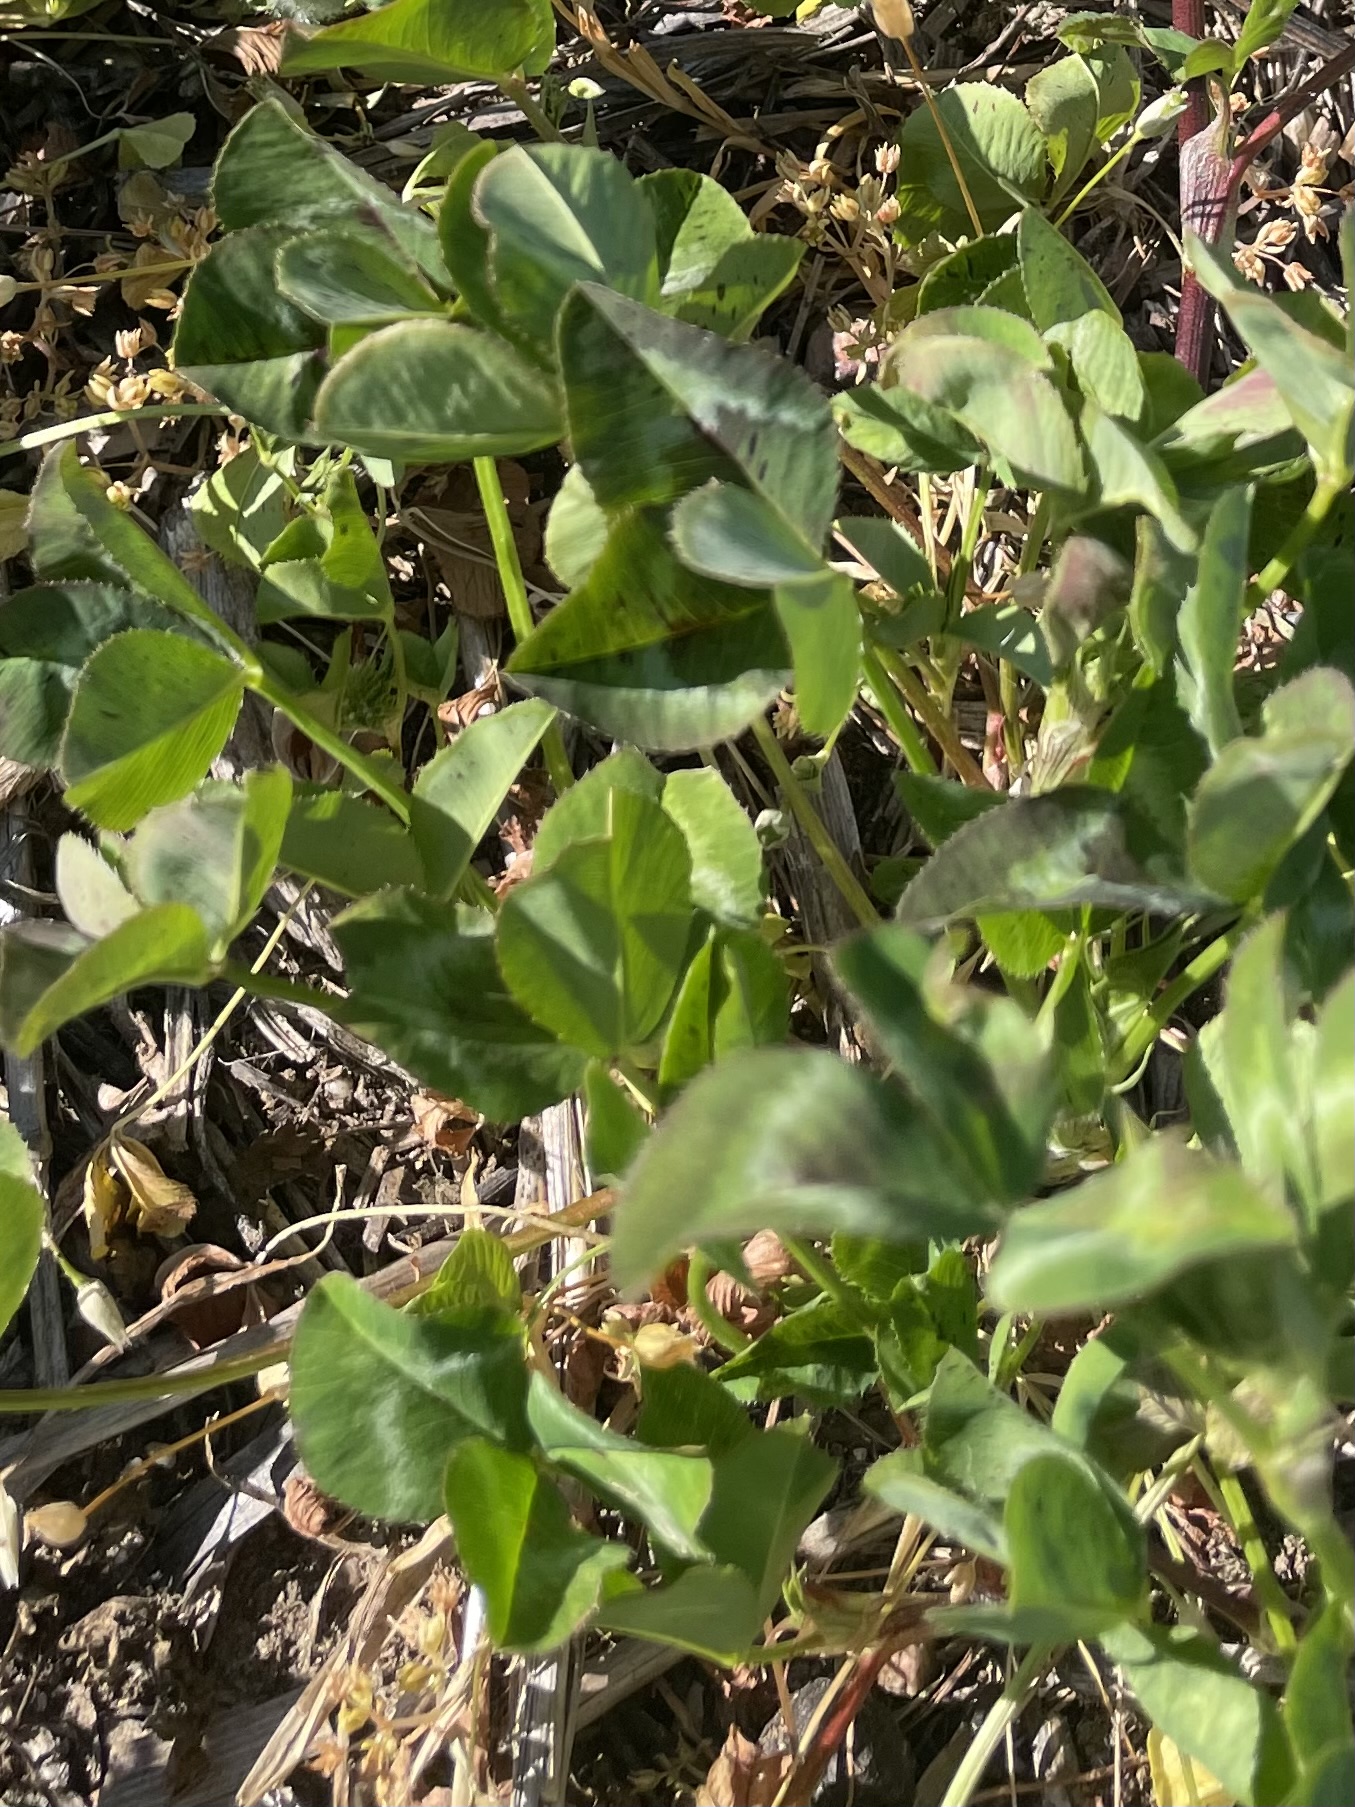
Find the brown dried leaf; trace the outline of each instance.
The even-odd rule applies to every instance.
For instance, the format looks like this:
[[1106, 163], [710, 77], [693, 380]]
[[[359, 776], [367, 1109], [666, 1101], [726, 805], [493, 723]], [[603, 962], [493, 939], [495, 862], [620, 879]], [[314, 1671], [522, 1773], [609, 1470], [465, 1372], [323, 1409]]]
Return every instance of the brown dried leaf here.
[[929, 1685], [936, 1671], [937, 1663], [934, 1645], [920, 1641], [905, 1646], [893, 1653], [884, 1665], [877, 1678], [877, 1686], [890, 1695], [913, 1699]]
[[696, 1807], [771, 1807], [794, 1761], [790, 1753], [762, 1754], [757, 1745], [735, 1727], [730, 1730], [723, 1748], [711, 1766], [704, 1783], [696, 1794]]
[[338, 771], [338, 763], [333, 756], [317, 747], [305, 734], [277, 710], [272, 717], [271, 736], [274, 753], [293, 776], [305, 782], [328, 783]]
[[776, 1234], [768, 1229], [758, 1233], [744, 1246], [743, 1257], [750, 1277], [760, 1288], [799, 1273], [799, 1267]]
[[606, 1344], [589, 1337], [578, 1336], [569, 1345], [564, 1364], [563, 1389], [570, 1401], [591, 1414], [597, 1401], [611, 1358], [611, 1353]]
[[232, 1191], [239, 1206], [248, 1207], [256, 1203], [271, 1187], [287, 1177], [316, 1172], [327, 1148], [324, 1133], [316, 1123], [281, 1122], [257, 1136], [238, 1155], [231, 1170]]
[[242, 26], [222, 33], [212, 42], [230, 50], [248, 76], [273, 75], [278, 71], [287, 27], [285, 21], [277, 20], [261, 26]]
[[540, 823], [554, 798], [548, 775], [541, 771], [529, 769], [523, 772], [509, 790], [508, 807], [503, 814], [499, 826], [500, 840], [517, 859], [529, 856]]
[[[240, 1329], [250, 1316], [252, 1285], [241, 1285], [218, 1295], [185, 1302], [176, 1313], [173, 1321], [194, 1348], [207, 1348]], [[153, 1283], [162, 1302], [170, 1302], [191, 1286], [216, 1274], [226, 1275], [243, 1272], [247, 1264], [226, 1249], [212, 1244], [192, 1244], [161, 1263]]]
[[[473, 475], [462, 466], [423, 490], [423, 499], [410, 516], [410, 525], [422, 531], [450, 592], [456, 613], [480, 619], [495, 619], [505, 614], [505, 601], [495, 565], [490, 537]], [[498, 467], [519, 557], [525, 568], [534, 565], [541, 557], [542, 537], [539, 513], [530, 501], [530, 479], [521, 465], [505, 460]]]
[[496, 705], [500, 696], [500, 686], [497, 673], [493, 673], [485, 682], [439, 705], [437, 711], [438, 719], [454, 736]]
[[411, 1110], [416, 1131], [421, 1139], [430, 1147], [459, 1156], [466, 1154], [483, 1118], [460, 1101], [434, 1094], [417, 1093], [411, 1098]]
[[722, 1270], [713, 1276], [707, 1287], [708, 1299], [718, 1314], [749, 1335], [757, 1336], [776, 1318], [776, 1308], [730, 1274]]
[[308, 1475], [298, 1472], [288, 1477], [283, 1487], [283, 1516], [293, 1530], [308, 1538], [319, 1538], [329, 1531], [343, 1514], [343, 1509], [318, 1489]]
[[687, 1279], [689, 1264], [688, 1258], [684, 1255], [673, 1261], [651, 1285], [651, 1296], [655, 1303], [675, 1313], [686, 1308], [688, 1301]]

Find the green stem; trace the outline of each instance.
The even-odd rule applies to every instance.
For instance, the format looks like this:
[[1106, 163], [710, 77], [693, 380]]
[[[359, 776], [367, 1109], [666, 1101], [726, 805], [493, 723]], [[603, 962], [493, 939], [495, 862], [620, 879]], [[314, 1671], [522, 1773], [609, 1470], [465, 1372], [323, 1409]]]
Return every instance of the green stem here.
[[1294, 525], [1281, 547], [1258, 575], [1253, 586], [1253, 603], [1260, 605], [1274, 591], [1282, 588], [1294, 565], [1305, 550], [1341, 490], [1340, 483], [1319, 482], [1303, 514]]
[[1157, 1478], [1134, 1504], [1135, 1516], [1141, 1524], [1147, 1525], [1154, 1519], [1174, 1489], [1182, 1472], [1191, 1466], [1203, 1442], [1203, 1434], [1196, 1436], [1172, 1454], [1161, 1470]]
[[1005, 1390], [1013, 1384], [1043, 1333], [1044, 1323], [1043, 1319], [1035, 1318], [1028, 1325], [1026, 1330], [1015, 1344], [1003, 1352], [994, 1383], [1000, 1390]]
[[868, 647], [863, 656], [863, 675], [887, 724], [898, 744], [908, 767], [915, 774], [936, 776], [937, 767], [920, 732], [883, 667], [876, 652]]
[[1027, 1696], [1048, 1664], [1053, 1648], [1048, 1645], [1036, 1645], [1031, 1647], [989, 1711], [964, 1756], [942, 1800], [942, 1807], [967, 1807], [982, 1780], [986, 1767], [1021, 1709]]
[[960, 550], [954, 560], [948, 577], [946, 591], [948, 615], [953, 619], [961, 612], [984, 518], [983, 511], [992, 483], [992, 473], [982, 468], [976, 478], [964, 525]]
[[393, 612], [385, 624], [387, 641], [391, 651], [392, 673], [396, 691], [396, 697], [392, 712], [393, 732], [391, 736], [393, 749], [398, 759], [403, 760], [402, 744], [404, 723], [409, 701], [409, 688], [407, 664], [404, 647], [394, 620]]
[[1051, 510], [1049, 496], [1042, 492], [1028, 524], [1027, 532], [1018, 567], [1018, 576], [1028, 576], [1036, 568], [1047, 537]]
[[964, 202], [976, 240], [984, 236], [984, 226], [970, 190], [963, 167], [959, 159], [925, 73], [916, 54], [910, 36], [901, 40], [913, 75], [920, 88]]
[[1184, 1343], [1163, 1350], [1163, 1358], [1187, 1390], [1212, 1408], [1250, 1454], [1259, 1478], [1276, 1510], [1297, 1529], [1317, 1563], [1325, 1598], [1338, 1602], [1349, 1619], [1355, 1588], [1355, 1565], [1349, 1544], [1330, 1507], [1309, 1512], [1303, 1499], [1295, 1497], [1289, 1483], [1292, 1443], [1283, 1436], [1277, 1444], [1269, 1425], [1258, 1421], [1240, 1402], [1232, 1379], [1216, 1376], [1205, 1357]]
[[973, 757], [960, 741], [958, 730], [950, 716], [939, 708], [925, 686], [909, 668], [905, 660], [892, 649], [880, 648], [878, 655], [881, 664], [946, 756], [963, 782], [971, 788], [987, 790], [992, 789]]
[[218, 404], [176, 403], [165, 402], [131, 409], [104, 411], [36, 430], [0, 446], [0, 457], [38, 449], [57, 442], [76, 437], [87, 431], [141, 419], [173, 419], [187, 417], [227, 418], [230, 413], [229, 409]]
[[1244, 934], [1246, 925], [1239, 921], [1231, 929], [1208, 944], [1142, 1014], [1126, 1035], [1120, 1051], [1120, 1060], [1124, 1072], [1130, 1072], [1146, 1054], [1178, 1009], [1226, 963]]
[[[474, 458], [474, 472], [489, 531], [499, 577], [504, 593], [510, 625], [515, 640], [520, 646], [532, 634], [534, 625], [516, 541], [495, 459], [487, 455]], [[554, 719], [543, 735], [542, 748], [548, 771], [558, 796], [575, 782], [558, 722]]]
[[1052, 1028], [1053, 1020], [1062, 999], [1067, 993], [1076, 976], [1084, 949], [1084, 939], [1082, 935], [1070, 938], [1061, 955], [1052, 981], [1041, 1003], [1036, 1024], [1038, 1029]]
[[[1020, 726], [1020, 699], [1021, 675], [1008, 659], [999, 659], [999, 697], [1003, 714], [1003, 735], [1010, 780], [1015, 780], [1025, 769], [1025, 749]], [[1029, 522], [1017, 572], [1017, 578], [1027, 576], [1036, 569], [1048, 534], [1050, 507], [1048, 494], [1042, 493]]]
[[114, 129], [85, 144], [72, 149], [44, 164], [43, 173], [47, 174], [62, 169], [65, 165], [113, 142], [121, 136], [121, 128]]
[[687, 1282], [688, 1302], [699, 1322], [716, 1345], [732, 1355], [737, 1355], [750, 1346], [752, 1339], [716, 1311], [709, 1298], [707, 1290], [714, 1272], [708, 1259], [700, 1249], [693, 1249], [690, 1256]]
[[251, 1353], [186, 1372], [171, 1372], [71, 1387], [0, 1390], [0, 1414], [25, 1414], [50, 1411], [79, 1410], [179, 1395], [188, 1396], [255, 1375], [281, 1359], [277, 1347]]
[[256, 675], [251, 674], [247, 680], [252, 690], [284, 715], [319, 748], [356, 776], [387, 805], [403, 824], [408, 825], [410, 818], [409, 798], [403, 788], [391, 780], [380, 767], [348, 742], [344, 736], [312, 714], [287, 688], [276, 681], [263, 669]]
[[1020, 677], [1014, 665], [1007, 659], [1000, 657], [998, 670], [999, 698], [1002, 714], [1002, 729], [1005, 754], [1011, 782], [1019, 777], [1024, 769], [1025, 752], [1020, 725]]
[[651, 1116], [657, 1116], [661, 1107], [661, 1096], [658, 1083], [646, 1075], [631, 1061], [619, 1058], [615, 1064], [616, 1072], [624, 1083], [634, 1094]]
[[1349, 1625], [1352, 1618], [1352, 1600], [1355, 1596], [1355, 1567], [1348, 1538], [1330, 1512], [1302, 1527], [1303, 1534], [1310, 1550], [1317, 1563], [1324, 1595], [1328, 1601], [1339, 1603]]
[[832, 1265], [806, 1240], [782, 1236], [781, 1240], [786, 1251], [824, 1295], [835, 1303], [854, 1321], [873, 1329], [876, 1320], [866, 1300], [855, 1288], [845, 1281]]
[[1066, 206], [1053, 223], [1056, 228], [1061, 228], [1081, 204], [1088, 194], [1118, 166], [1140, 140], [1132, 133], [1130, 137], [1089, 179]]
[[479, 456], [474, 459], [474, 474], [489, 530], [499, 576], [504, 592], [510, 626], [516, 642], [521, 643], [533, 632], [534, 626], [518, 551], [496, 462], [493, 457]]
[[44, 1229], [42, 1233], [42, 1245], [54, 1261], [67, 1281], [77, 1293], [92, 1277], [83, 1273], [66, 1256], [55, 1239], [48, 1230]]
[[321, 1012], [342, 1023], [347, 999], [303, 983], [227, 960], [218, 965], [215, 976], [248, 995]]
[[767, 719], [760, 716], [752, 723], [755, 738], [789, 807], [843, 898], [862, 925], [869, 928], [879, 926], [879, 914], [827, 829], [789, 764]]
[[[1290, 1604], [1280, 1586], [1248, 1500], [1237, 1475], [1225, 1474], [1218, 1477], [1218, 1490], [1225, 1518], [1229, 1520], [1242, 1548], [1252, 1575], [1256, 1595], [1263, 1608], [1276, 1649], [1282, 1653], [1291, 1653], [1296, 1649], [1297, 1641], [1290, 1615]], [[1195, 1470], [1202, 1480], [1206, 1471], [1202, 1461]]]
[[[393, 783], [377, 763], [370, 760], [343, 736], [305, 708], [299, 700], [253, 661], [255, 670], [246, 672], [246, 681], [254, 692], [277, 709], [316, 745], [352, 773], [389, 808], [406, 827], [412, 815], [408, 795], [399, 784]], [[458, 894], [465, 902], [494, 912], [499, 902], [485, 878], [473, 867], [468, 866], [458, 885]], [[388, 638], [397, 657], [401, 656], [393, 623], [388, 628]]]
[[531, 94], [522, 78], [515, 76], [503, 76], [498, 78], [498, 85], [505, 96], [518, 107], [539, 138], [544, 142], [560, 142], [562, 133]]

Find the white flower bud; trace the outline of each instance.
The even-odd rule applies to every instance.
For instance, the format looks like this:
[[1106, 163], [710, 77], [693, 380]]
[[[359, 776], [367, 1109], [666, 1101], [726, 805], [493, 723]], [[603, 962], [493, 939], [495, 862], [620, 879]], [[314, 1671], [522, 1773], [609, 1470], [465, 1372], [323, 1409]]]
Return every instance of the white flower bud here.
[[1140, 139], [1151, 139], [1165, 135], [1185, 112], [1189, 103], [1189, 98], [1184, 88], [1177, 87], [1169, 90], [1156, 101], [1146, 107], [1135, 122], [1133, 130], [1134, 137]]
[[88, 1279], [77, 1288], [76, 1301], [77, 1310], [81, 1318], [109, 1343], [120, 1351], [127, 1347], [126, 1327], [120, 1309], [106, 1285], [98, 1279]]

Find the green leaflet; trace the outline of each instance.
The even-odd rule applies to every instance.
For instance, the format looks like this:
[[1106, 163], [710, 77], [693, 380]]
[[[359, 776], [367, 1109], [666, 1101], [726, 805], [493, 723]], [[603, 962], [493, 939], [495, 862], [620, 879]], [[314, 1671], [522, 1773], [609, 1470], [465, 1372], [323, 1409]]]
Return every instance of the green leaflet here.
[[33, 1183], [29, 1152], [17, 1130], [7, 1123], [0, 1125], [0, 1330], [5, 1329], [21, 1304], [40, 1256], [45, 1210], [43, 1198]]

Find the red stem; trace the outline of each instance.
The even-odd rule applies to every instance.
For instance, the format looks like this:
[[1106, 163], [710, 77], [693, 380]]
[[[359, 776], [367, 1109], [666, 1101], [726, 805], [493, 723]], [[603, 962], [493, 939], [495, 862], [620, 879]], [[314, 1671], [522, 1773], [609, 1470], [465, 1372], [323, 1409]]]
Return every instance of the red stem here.
[[[1215, 246], [1230, 231], [1245, 174], [1258, 154], [1311, 102], [1355, 70], [1355, 41], [1327, 60], [1312, 78], [1284, 98], [1230, 153], [1226, 144], [1228, 117], [1222, 108], [1213, 123], [1208, 122], [1202, 81], [1190, 83], [1190, 106], [1179, 127], [1181, 220], [1207, 243]], [[1190, 271], [1184, 269], [1174, 356], [1204, 384], [1215, 344], [1216, 306]], [[1203, 0], [1173, 0], [1173, 25], [1198, 37], [1203, 33]]]
[[[1188, 105], [1177, 127], [1180, 152], [1179, 194], [1182, 219], [1190, 224], [1208, 186], [1208, 177], [1200, 165], [1209, 150], [1207, 135], [1212, 129], [1206, 80], [1200, 76], [1187, 84]], [[1177, 359], [1203, 384], [1211, 361], [1216, 327], [1215, 304], [1199, 284], [1193, 273], [1183, 267], [1180, 303], [1174, 352]], [[1206, 28], [1204, 0], [1172, 0], [1172, 27], [1197, 39], [1204, 39]], [[1207, 237], [1203, 224], [1196, 227]]]
[[1247, 169], [1263, 149], [1278, 135], [1285, 125], [1308, 105], [1355, 70], [1355, 40], [1347, 47], [1327, 60], [1312, 78], [1286, 97], [1281, 106], [1271, 111], [1248, 135], [1234, 151], [1230, 171], [1230, 186], [1233, 199], [1237, 196]]
[[[1208, 93], [1204, 78], [1200, 77], [1187, 84], [1188, 107], [1178, 124], [1178, 143], [1183, 147], [1188, 140], [1206, 127], [1209, 121]], [[1172, 0], [1172, 27], [1198, 40], [1204, 38], [1206, 30], [1204, 0]]]

